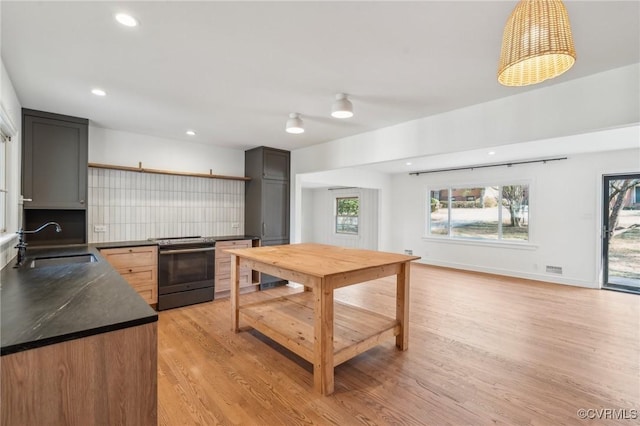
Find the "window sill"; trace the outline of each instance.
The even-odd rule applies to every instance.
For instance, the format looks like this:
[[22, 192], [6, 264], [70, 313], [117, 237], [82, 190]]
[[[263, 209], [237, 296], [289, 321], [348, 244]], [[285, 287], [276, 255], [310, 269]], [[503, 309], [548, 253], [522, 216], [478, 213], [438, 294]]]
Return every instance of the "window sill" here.
[[524, 250], [537, 250], [539, 245], [528, 242], [523, 242], [492, 240], [468, 239], [458, 238], [438, 237], [426, 236], [421, 238], [424, 241], [460, 245], [480, 246], [485, 247], [504, 248]]
[[1, 247], [15, 239], [17, 239], [17, 234], [13, 233], [8, 233], [0, 235], [0, 247]]
[[349, 234], [333, 233], [334, 237], [338, 238], [353, 239], [357, 239], [359, 238], [359, 234]]

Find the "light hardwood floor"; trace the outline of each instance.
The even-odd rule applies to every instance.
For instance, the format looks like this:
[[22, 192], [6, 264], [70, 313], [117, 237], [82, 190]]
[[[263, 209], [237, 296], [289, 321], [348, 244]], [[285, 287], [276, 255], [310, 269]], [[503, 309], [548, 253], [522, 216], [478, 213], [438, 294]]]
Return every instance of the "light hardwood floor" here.
[[[226, 424], [261, 425], [327, 424], [346, 425], [490, 425], [554, 425], [563, 424], [640, 425], [640, 418], [621, 420], [610, 419], [580, 420], [578, 409], [615, 409], [618, 415], [640, 417], [640, 296], [601, 290], [593, 290], [412, 264], [409, 347], [407, 352], [396, 351], [394, 338], [335, 368], [335, 393], [327, 398], [313, 392], [312, 366], [254, 331], [231, 333], [230, 302], [223, 300], [161, 312], [158, 327], [158, 416], [160, 425], [203, 425]], [[391, 277], [338, 290], [335, 298], [391, 316], [395, 315], [395, 280]], [[242, 297], [244, 301], [301, 290], [284, 287]]]

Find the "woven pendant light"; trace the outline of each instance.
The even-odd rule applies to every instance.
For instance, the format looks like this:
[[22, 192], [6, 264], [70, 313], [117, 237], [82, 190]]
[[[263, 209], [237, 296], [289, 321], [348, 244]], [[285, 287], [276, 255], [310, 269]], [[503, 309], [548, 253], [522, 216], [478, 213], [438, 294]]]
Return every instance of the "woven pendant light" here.
[[498, 73], [498, 81], [505, 86], [524, 86], [538, 83], [557, 76], [563, 73], [573, 66], [576, 56], [568, 15], [561, 0], [521, 0], [513, 11], [506, 24], [504, 31]]

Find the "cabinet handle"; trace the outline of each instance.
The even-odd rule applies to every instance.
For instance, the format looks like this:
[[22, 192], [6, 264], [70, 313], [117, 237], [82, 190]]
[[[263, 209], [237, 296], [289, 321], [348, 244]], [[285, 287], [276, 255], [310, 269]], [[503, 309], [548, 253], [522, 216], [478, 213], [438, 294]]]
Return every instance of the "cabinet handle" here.
[[80, 204], [84, 204], [85, 202], [85, 200], [80, 200]]
[[262, 224], [262, 235], [265, 236], [266, 234], [266, 224], [264, 221]]
[[133, 249], [129, 249], [130, 254], [132, 251], [133, 253]]
[[129, 269], [129, 273], [132, 273], [134, 271], [131, 269]]

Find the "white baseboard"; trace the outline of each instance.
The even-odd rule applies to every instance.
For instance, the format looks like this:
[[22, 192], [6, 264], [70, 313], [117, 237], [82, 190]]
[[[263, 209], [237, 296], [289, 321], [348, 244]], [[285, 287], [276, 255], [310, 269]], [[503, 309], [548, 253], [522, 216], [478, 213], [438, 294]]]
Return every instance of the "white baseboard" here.
[[493, 268], [474, 265], [436, 260], [422, 260], [415, 261], [422, 264], [445, 267], [470, 271], [486, 273], [513, 277], [540, 281], [557, 284], [587, 288], [600, 289], [600, 284], [584, 280], [567, 277], [559, 277], [551, 275], [525, 272], [499, 268]]

